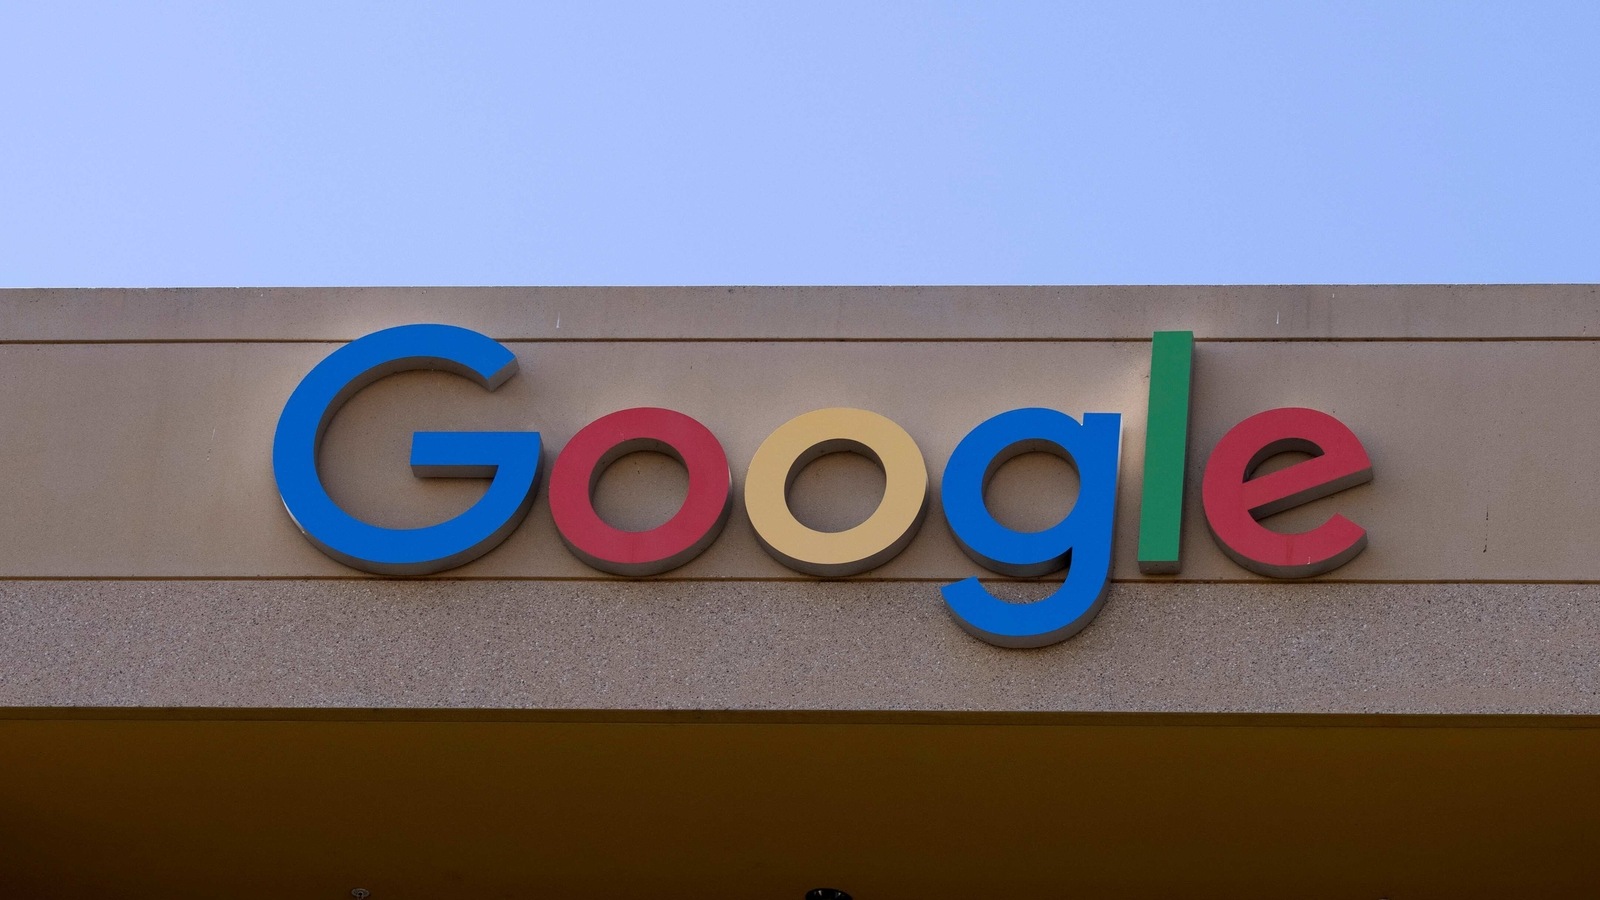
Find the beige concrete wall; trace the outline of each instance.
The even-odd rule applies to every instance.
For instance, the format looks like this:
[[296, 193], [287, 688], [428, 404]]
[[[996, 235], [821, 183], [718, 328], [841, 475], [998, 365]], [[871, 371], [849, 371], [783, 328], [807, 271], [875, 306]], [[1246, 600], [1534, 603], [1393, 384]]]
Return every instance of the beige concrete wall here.
[[[0, 632], [5, 640], [0, 705], [434, 707], [580, 709], [728, 709], [1351, 713], [1600, 713], [1600, 587], [1593, 585], [1376, 584], [1116, 585], [1096, 622], [1070, 641], [1039, 650], [1000, 650], [969, 637], [951, 622], [932, 583], [884, 583], [429, 581], [243, 581], [8, 582], [0, 586]], [[1038, 587], [1013, 594], [1037, 598]]]
[[[1591, 286], [1513, 287], [422, 289], [0, 292], [0, 461], [0, 705], [516, 706], [520, 707], [1457, 712], [1597, 712], [1600, 496], [1589, 455], [1600, 439], [1600, 300]], [[960, 436], [985, 417], [1021, 405], [1125, 415], [1114, 585], [1104, 614], [1085, 634], [1045, 651], [999, 650], [966, 637], [942, 612], [937, 583], [984, 572], [959, 552], [937, 508], [907, 552], [883, 568], [848, 582], [818, 582], [782, 567], [760, 550], [740, 509], [706, 555], [661, 579], [636, 582], [599, 575], [560, 546], [542, 493], [526, 524], [481, 561], [423, 582], [376, 579], [340, 566], [311, 547], [284, 514], [271, 479], [270, 436], [288, 391], [341, 340], [414, 320], [461, 323], [511, 343], [522, 371], [495, 394], [435, 372], [396, 375], [357, 395], [331, 426], [322, 457], [331, 492], [354, 513], [384, 525], [425, 525], [471, 504], [482, 483], [413, 479], [404, 463], [414, 429], [538, 429], [552, 454], [593, 417], [628, 406], [664, 405], [700, 418], [727, 447], [738, 487], [753, 450], [777, 424], [822, 405], [860, 405], [898, 420], [921, 445], [936, 480]], [[1369, 528], [1370, 549], [1317, 584], [1276, 584], [1236, 567], [1211, 544], [1197, 502], [1198, 475], [1211, 446], [1233, 424], [1258, 410], [1294, 404], [1333, 412], [1363, 439], [1374, 461], [1375, 481], [1271, 520], [1282, 529], [1309, 528], [1336, 510]], [[1141, 578], [1135, 556], [1150, 331], [1174, 327], [1197, 332], [1185, 571], [1175, 578]], [[645, 525], [669, 513], [683, 480], [675, 466], [635, 456], [601, 483], [600, 508], [621, 524]], [[817, 521], [842, 526], [870, 511], [873, 467], [829, 457], [798, 482], [795, 505]], [[1006, 520], [1044, 526], [1072, 495], [1064, 464], [1026, 457], [1004, 471], [991, 500]], [[1044, 587], [994, 578], [996, 592], [1035, 597]]]
[[1355, 285], [1271, 285], [1257, 286], [658, 287], [464, 288], [8, 289], [0, 309], [5, 340], [234, 341], [345, 341], [380, 328], [422, 321], [446, 321], [483, 331], [501, 340], [728, 339], [1144, 340], [1157, 329], [1191, 329], [1213, 338], [1276, 340], [1303, 339], [1572, 338], [1600, 334], [1600, 289], [1593, 285], [1429, 286]]

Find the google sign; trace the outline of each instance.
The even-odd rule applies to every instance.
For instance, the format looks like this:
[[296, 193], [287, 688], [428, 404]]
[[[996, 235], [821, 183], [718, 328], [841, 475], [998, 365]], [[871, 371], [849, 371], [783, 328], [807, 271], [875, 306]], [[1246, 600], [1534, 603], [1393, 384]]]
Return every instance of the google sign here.
[[[1027, 408], [1005, 411], [978, 424], [958, 443], [940, 479], [940, 499], [945, 518], [963, 551], [988, 570], [1015, 577], [1068, 570], [1061, 587], [1042, 601], [1016, 604], [996, 598], [974, 577], [941, 588], [949, 612], [967, 632], [1001, 647], [1038, 647], [1064, 640], [1088, 625], [1104, 601], [1109, 581], [1121, 438], [1120, 413], [1086, 413], [1080, 421], [1055, 409]], [[366, 572], [403, 575], [434, 573], [462, 565], [492, 550], [519, 526], [531, 507], [541, 472], [542, 441], [538, 432], [417, 432], [410, 461], [417, 477], [489, 477], [488, 490], [472, 507], [445, 522], [412, 530], [377, 527], [347, 514], [328, 495], [317, 469], [318, 446], [329, 422], [347, 398], [381, 377], [410, 369], [439, 369], [469, 378], [492, 391], [516, 373], [516, 356], [481, 333], [454, 326], [419, 323], [378, 331], [340, 347], [311, 370], [286, 401], [274, 438], [273, 470], [285, 508], [306, 537], [329, 557]], [[918, 444], [894, 421], [863, 409], [829, 408], [802, 414], [779, 427], [758, 448], [746, 469], [742, 499], [758, 541], [776, 560], [799, 572], [836, 578], [865, 572], [894, 558], [915, 538], [929, 508], [930, 476]], [[556, 528], [572, 554], [594, 569], [635, 578], [666, 572], [693, 559], [718, 539], [735, 499], [731, 470], [721, 443], [705, 425], [673, 409], [633, 408], [605, 415], [581, 429], [560, 452], [549, 472], [549, 500]], [[1242, 567], [1275, 578], [1298, 578], [1326, 572], [1354, 558], [1366, 545], [1365, 529], [1338, 514], [1310, 531], [1286, 535], [1261, 526], [1259, 519], [1372, 479], [1370, 459], [1354, 433], [1328, 413], [1282, 407], [1250, 416], [1225, 434], [1207, 460], [1201, 489], [1205, 518], [1219, 547]], [[1190, 332], [1157, 332], [1153, 340], [1138, 562], [1146, 573], [1178, 572], [1193, 340]], [[867, 520], [843, 532], [819, 532], [800, 522], [789, 509], [788, 487], [811, 460], [834, 452], [858, 452], [885, 472], [884, 497]], [[622, 456], [649, 449], [677, 459], [688, 472], [687, 497], [670, 521], [647, 531], [623, 531], [606, 523], [593, 509], [593, 490], [605, 468]], [[1010, 458], [1036, 450], [1056, 454], [1077, 469], [1080, 494], [1063, 521], [1040, 532], [1019, 532], [996, 521], [985, 505], [984, 490], [997, 469]], [[1264, 461], [1291, 450], [1312, 457], [1259, 475]]]

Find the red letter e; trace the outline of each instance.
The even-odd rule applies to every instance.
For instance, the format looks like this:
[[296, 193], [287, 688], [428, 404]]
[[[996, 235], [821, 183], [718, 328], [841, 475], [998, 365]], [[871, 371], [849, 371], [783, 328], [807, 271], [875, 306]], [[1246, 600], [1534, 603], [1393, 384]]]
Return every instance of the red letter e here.
[[[1366, 530], [1340, 515], [1303, 534], [1279, 534], [1260, 525], [1257, 520], [1365, 482], [1372, 479], [1371, 463], [1364, 448], [1349, 428], [1331, 415], [1306, 408], [1280, 408], [1256, 414], [1239, 423], [1220, 440], [1207, 462], [1202, 489], [1204, 511], [1211, 531], [1220, 548], [1239, 565], [1257, 573], [1278, 578], [1308, 577], [1335, 569], [1359, 554], [1366, 546]], [[1271, 456], [1290, 451], [1309, 453], [1315, 457], [1254, 479], [1256, 469]]]

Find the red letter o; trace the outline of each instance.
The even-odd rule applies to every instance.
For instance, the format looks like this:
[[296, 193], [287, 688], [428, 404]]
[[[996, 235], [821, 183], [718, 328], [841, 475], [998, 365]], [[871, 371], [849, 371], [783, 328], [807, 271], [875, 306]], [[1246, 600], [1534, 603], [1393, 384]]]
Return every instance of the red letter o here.
[[[549, 492], [552, 515], [561, 538], [575, 556], [597, 569], [619, 575], [640, 576], [658, 574], [680, 566], [698, 556], [719, 536], [731, 509], [731, 477], [725, 452], [713, 434], [695, 419], [676, 411], [658, 408], [633, 408], [605, 415], [581, 429], [563, 449], [552, 468]], [[624, 455], [642, 451], [658, 451], [677, 459], [688, 471], [688, 493], [682, 506], [670, 520], [655, 529], [639, 532], [622, 531], [605, 523], [593, 508], [593, 490], [605, 468]]]

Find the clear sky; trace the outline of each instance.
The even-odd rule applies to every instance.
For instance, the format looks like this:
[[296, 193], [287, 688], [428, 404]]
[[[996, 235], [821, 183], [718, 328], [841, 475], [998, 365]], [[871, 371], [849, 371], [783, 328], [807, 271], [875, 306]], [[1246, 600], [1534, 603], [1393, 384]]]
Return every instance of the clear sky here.
[[463, 284], [648, 284], [1486, 282], [1600, 282], [1600, 2], [1020, 3], [757, 2], [699, 3], [108, 2], [0, 1], [0, 286]]

